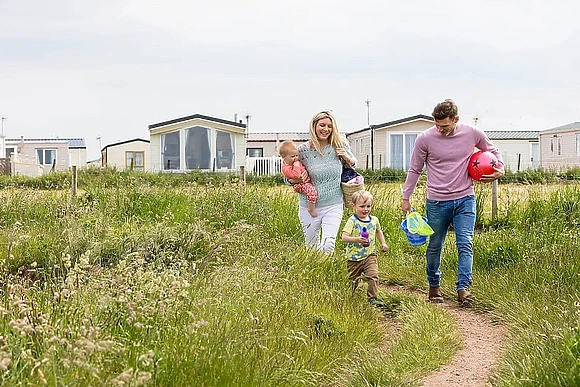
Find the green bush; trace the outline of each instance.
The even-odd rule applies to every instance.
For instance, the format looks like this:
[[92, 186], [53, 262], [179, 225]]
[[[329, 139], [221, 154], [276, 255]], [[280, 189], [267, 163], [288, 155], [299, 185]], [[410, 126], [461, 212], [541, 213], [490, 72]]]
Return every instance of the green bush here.
[[[119, 188], [134, 185], [138, 186], [175, 187], [202, 185], [213, 185], [236, 184], [240, 183], [240, 173], [193, 171], [183, 173], [151, 172], [142, 172], [126, 170], [119, 171], [115, 168], [105, 168], [92, 167], [78, 169], [78, 188], [97, 187], [107, 188], [114, 187]], [[568, 181], [572, 182], [580, 180], [580, 167], [573, 167], [561, 172], [556, 172], [542, 169], [530, 170], [515, 172], [508, 170], [499, 181], [500, 184], [509, 184], [513, 183], [526, 184], [552, 184], [563, 181]], [[12, 177], [0, 174], [0, 188], [32, 188], [46, 190], [52, 189], [56, 190], [67, 189], [71, 188], [71, 171], [49, 173], [35, 178], [19, 176]], [[407, 171], [390, 168], [358, 170], [364, 176], [367, 183], [395, 182], [404, 183]], [[285, 181], [281, 174], [258, 176], [252, 173], [246, 173], [246, 183], [251, 185], [272, 186], [284, 185]]]

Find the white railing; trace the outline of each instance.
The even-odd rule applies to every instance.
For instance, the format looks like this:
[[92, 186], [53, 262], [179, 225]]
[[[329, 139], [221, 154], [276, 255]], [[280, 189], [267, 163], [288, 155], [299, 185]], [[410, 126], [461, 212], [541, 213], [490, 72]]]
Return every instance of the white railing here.
[[270, 157], [246, 157], [246, 174], [254, 174], [259, 176], [264, 175], [273, 175], [281, 173], [281, 168], [282, 158], [278, 156], [274, 156]]
[[35, 177], [42, 176], [45, 172], [44, 166], [35, 163], [29, 162], [25, 160], [23, 162], [20, 158], [15, 160], [11, 161], [11, 175], [14, 176], [20, 175], [22, 176]]

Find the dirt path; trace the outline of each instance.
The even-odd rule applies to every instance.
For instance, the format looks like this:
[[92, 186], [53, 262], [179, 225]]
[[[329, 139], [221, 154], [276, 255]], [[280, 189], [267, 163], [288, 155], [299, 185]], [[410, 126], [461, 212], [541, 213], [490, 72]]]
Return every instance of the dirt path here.
[[[454, 300], [446, 299], [444, 303], [436, 305], [450, 313], [457, 321], [457, 328], [464, 341], [464, 347], [454, 354], [450, 362], [437, 371], [426, 376], [423, 381], [423, 387], [443, 387], [466, 386], [470, 387], [489, 386], [489, 378], [493, 370], [497, 366], [498, 358], [505, 343], [503, 328], [498, 324], [492, 322], [489, 317], [472, 309], [460, 308]], [[398, 285], [380, 285], [386, 290], [394, 293], [401, 292], [425, 299], [427, 294], [411, 291]]]

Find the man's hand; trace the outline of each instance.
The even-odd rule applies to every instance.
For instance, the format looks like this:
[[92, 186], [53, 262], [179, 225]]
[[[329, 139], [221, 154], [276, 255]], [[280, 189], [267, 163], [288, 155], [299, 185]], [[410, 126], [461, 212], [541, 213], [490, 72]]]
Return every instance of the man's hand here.
[[404, 215], [405, 215], [408, 213], [412, 212], [412, 207], [410, 203], [409, 199], [402, 199], [401, 204], [401, 209]]
[[479, 181], [485, 183], [493, 182], [503, 176], [505, 172], [502, 170], [494, 167], [494, 173], [490, 175], [482, 175], [482, 176]]

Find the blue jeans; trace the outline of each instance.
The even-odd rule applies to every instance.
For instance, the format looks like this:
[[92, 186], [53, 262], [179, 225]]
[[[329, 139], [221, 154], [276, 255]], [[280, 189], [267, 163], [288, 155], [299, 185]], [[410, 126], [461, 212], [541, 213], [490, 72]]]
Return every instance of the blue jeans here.
[[458, 252], [458, 263], [456, 289], [468, 289], [472, 282], [473, 248], [473, 239], [476, 216], [476, 201], [474, 195], [469, 195], [459, 199], [446, 201], [439, 201], [427, 199], [426, 212], [428, 223], [434, 231], [430, 238], [426, 254], [426, 267], [427, 279], [430, 287], [436, 287], [440, 286], [441, 273], [440, 268], [442, 250], [450, 224], [452, 223], [456, 237], [456, 244]]

